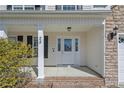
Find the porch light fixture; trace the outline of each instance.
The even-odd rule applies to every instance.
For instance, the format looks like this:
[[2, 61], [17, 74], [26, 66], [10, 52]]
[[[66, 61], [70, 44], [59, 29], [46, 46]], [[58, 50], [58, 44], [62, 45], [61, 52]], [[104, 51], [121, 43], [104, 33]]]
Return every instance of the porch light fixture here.
[[67, 27], [67, 31], [71, 31], [72, 28], [71, 27]]
[[113, 29], [113, 32], [110, 32], [107, 37], [108, 41], [111, 41], [114, 37], [115, 35], [116, 37], [118, 28], [116, 25]]

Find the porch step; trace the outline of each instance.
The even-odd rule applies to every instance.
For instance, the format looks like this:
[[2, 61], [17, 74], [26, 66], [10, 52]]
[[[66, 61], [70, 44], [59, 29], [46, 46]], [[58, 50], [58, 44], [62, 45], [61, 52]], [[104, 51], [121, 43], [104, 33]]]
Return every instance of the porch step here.
[[35, 80], [29, 83], [24, 87], [28, 88], [95, 88], [104, 87], [104, 79], [99, 77], [46, 77], [43, 81], [39, 81]]

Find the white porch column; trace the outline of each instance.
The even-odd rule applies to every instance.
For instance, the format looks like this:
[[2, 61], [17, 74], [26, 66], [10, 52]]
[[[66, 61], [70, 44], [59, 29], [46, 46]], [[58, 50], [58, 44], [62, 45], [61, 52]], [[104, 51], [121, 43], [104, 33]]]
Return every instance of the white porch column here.
[[7, 34], [5, 30], [5, 27], [2, 25], [0, 25], [0, 39], [3, 38], [7, 38]]
[[44, 37], [43, 30], [43, 26], [39, 25], [38, 26], [38, 30], [37, 28], [38, 32], [38, 79], [43, 79], [44, 77]]

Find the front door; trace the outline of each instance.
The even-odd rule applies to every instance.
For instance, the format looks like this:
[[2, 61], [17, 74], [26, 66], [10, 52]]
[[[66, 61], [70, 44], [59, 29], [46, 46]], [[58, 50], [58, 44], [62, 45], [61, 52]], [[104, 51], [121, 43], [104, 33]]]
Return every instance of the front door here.
[[[61, 37], [57, 38], [57, 65], [76, 65], [80, 63], [78, 62], [79, 60], [79, 38], [69, 37]], [[76, 60], [77, 58], [78, 60]]]

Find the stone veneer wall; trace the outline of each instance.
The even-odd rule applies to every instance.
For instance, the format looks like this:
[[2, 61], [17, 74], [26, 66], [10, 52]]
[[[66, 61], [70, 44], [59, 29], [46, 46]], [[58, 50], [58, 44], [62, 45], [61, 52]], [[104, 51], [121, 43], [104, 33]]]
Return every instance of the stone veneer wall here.
[[117, 47], [118, 47], [117, 43], [118, 45], [117, 39], [117, 35], [115, 36], [113, 40], [109, 41], [108, 42], [107, 37], [108, 33], [113, 31], [113, 27], [116, 25], [117, 25], [119, 29], [118, 30], [117, 32], [120, 33], [124, 33], [124, 6], [114, 6], [112, 7], [112, 11], [111, 15], [106, 18], [106, 29], [105, 36], [106, 34], [105, 44], [106, 48], [105, 46], [105, 85], [108, 87], [113, 87], [118, 86], [118, 52]]

